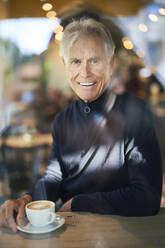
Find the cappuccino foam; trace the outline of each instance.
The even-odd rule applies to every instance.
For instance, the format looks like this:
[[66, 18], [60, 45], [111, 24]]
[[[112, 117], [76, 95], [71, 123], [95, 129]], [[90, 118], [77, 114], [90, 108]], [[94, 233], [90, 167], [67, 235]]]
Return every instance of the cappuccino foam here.
[[28, 208], [34, 210], [42, 210], [47, 209], [52, 207], [52, 205], [46, 202], [36, 202], [38, 203], [34, 202], [36, 203], [30, 203], [32, 204], [28, 205]]

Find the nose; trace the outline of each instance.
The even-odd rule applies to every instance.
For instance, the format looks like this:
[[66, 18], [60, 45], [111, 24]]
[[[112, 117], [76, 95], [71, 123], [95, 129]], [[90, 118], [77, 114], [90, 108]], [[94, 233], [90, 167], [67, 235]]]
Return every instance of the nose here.
[[80, 75], [83, 77], [88, 77], [89, 73], [89, 67], [87, 62], [85, 62], [81, 64], [80, 69]]

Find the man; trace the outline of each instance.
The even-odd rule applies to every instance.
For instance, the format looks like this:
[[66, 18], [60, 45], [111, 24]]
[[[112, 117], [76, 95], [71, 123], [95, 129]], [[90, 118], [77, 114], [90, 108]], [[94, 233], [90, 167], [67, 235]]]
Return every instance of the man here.
[[[159, 148], [152, 123], [152, 116], [146, 104], [141, 100], [127, 93], [120, 96], [116, 96], [111, 89], [111, 77], [113, 72], [114, 50], [114, 45], [108, 29], [101, 23], [89, 18], [83, 18], [78, 21], [74, 21], [68, 25], [65, 29], [62, 42], [62, 47], [63, 59], [70, 85], [78, 97], [78, 100], [73, 102], [69, 106], [56, 116], [53, 125], [53, 142], [51, 155], [49, 164], [44, 177], [37, 182], [33, 190], [19, 199], [6, 201], [1, 207], [0, 225], [9, 227], [16, 232], [16, 223], [20, 225], [23, 218], [25, 205], [31, 200], [46, 199], [56, 201], [61, 197], [63, 204], [59, 211], [87, 211], [105, 214], [111, 214], [127, 216], [144, 216], [156, 214], [160, 208], [162, 185], [162, 177], [161, 162]], [[16, 221], [13, 216], [13, 211], [17, 211], [17, 216]]]

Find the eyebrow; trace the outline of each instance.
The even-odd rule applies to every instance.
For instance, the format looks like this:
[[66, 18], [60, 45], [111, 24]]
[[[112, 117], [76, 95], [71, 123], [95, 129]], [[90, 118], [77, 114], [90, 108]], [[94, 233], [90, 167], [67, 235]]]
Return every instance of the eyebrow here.
[[96, 56], [94, 57], [89, 58], [89, 60], [97, 59], [97, 60], [101, 58], [98, 56]]
[[[100, 57], [98, 56], [94, 56], [96, 57], [91, 57], [87, 60], [100, 59]], [[74, 58], [70, 58], [69, 61], [72, 61], [76, 59], [77, 60], [81, 60], [81, 58], [73, 57]]]
[[75, 57], [71, 58], [70, 57], [69, 61], [77, 60], [81, 60], [79, 58]]

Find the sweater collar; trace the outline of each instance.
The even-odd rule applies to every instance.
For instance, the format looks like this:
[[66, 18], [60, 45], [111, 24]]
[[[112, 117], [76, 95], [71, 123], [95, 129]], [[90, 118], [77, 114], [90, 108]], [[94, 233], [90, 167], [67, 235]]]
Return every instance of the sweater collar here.
[[84, 102], [83, 100], [79, 98], [78, 102], [81, 110], [82, 111], [86, 114], [87, 114], [91, 113], [95, 111], [96, 112], [102, 112], [104, 109], [109, 90], [107, 88], [100, 97], [93, 101], [88, 103]]

